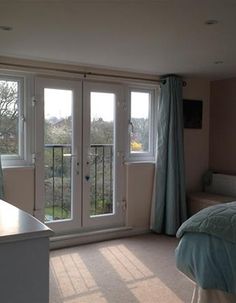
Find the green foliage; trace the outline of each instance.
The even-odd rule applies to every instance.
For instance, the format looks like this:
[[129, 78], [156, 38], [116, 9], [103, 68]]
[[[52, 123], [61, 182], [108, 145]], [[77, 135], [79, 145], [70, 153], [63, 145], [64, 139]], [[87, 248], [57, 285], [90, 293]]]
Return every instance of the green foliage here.
[[148, 119], [140, 118], [133, 118], [132, 121], [134, 131], [133, 132], [131, 136], [132, 141], [138, 143], [136, 144], [141, 144], [141, 151], [148, 151], [149, 147], [149, 121]]
[[90, 140], [91, 144], [112, 144], [113, 142], [113, 122], [111, 122], [105, 121], [101, 118], [97, 119], [93, 119], [93, 120], [91, 123], [91, 128], [90, 133], [91, 131]]
[[18, 114], [19, 116], [18, 109], [18, 83], [11, 81], [0, 80], [0, 154], [18, 154]]
[[56, 207], [45, 207], [45, 215], [46, 221], [49, 221], [53, 219], [55, 220], [64, 219], [68, 219], [72, 216], [71, 215], [69, 210], [64, 208], [64, 209], [58, 206], [54, 206]]
[[45, 120], [44, 140], [45, 144], [71, 144], [71, 142], [72, 128], [71, 130], [72, 125], [71, 116], [67, 118], [63, 119], [53, 123], [49, 120]]
[[71, 159], [69, 155], [70, 155], [71, 151], [71, 147], [51, 145], [46, 147], [45, 146], [44, 153], [45, 175], [46, 179], [54, 176], [55, 177], [59, 177], [70, 178], [71, 174]]
[[107, 214], [112, 212], [112, 201], [108, 200], [97, 200], [95, 205], [95, 201], [93, 199], [93, 203], [91, 203], [90, 214], [92, 216], [94, 215]]
[[[92, 153], [94, 156], [91, 162], [90, 169], [90, 200], [91, 210], [93, 214], [110, 213], [112, 212], [113, 190], [113, 145], [108, 145], [104, 146], [98, 146], [91, 148]], [[101, 205], [101, 201], [103, 201]], [[100, 206], [103, 205], [103, 207]]]
[[67, 178], [63, 177], [63, 179], [60, 177], [53, 177], [55, 178], [51, 178], [45, 179], [45, 185], [46, 207], [49, 207], [54, 205], [60, 207], [70, 210], [71, 206], [71, 182], [70, 178]]

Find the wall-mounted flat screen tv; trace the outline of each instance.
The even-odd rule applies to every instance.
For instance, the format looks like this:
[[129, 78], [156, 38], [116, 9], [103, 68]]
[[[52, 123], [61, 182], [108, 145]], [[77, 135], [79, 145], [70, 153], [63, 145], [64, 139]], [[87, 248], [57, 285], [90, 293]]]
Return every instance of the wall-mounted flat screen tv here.
[[202, 127], [202, 101], [200, 100], [192, 100], [184, 99], [183, 102], [183, 108], [184, 124], [184, 128], [197, 129], [201, 129]]

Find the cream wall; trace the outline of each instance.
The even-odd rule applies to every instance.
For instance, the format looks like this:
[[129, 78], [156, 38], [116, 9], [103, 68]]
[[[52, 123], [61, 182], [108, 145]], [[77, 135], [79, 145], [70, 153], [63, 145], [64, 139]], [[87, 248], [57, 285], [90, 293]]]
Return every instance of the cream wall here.
[[183, 98], [188, 99], [203, 100], [203, 112], [202, 129], [185, 129], [184, 132], [185, 159], [186, 185], [187, 192], [196, 191], [201, 190], [201, 178], [203, 173], [208, 169], [209, 165], [209, 109], [210, 87], [210, 81], [203, 79], [196, 79], [192, 78], [190, 79], [186, 79], [187, 85], [183, 90]]
[[214, 170], [222, 172], [226, 172], [236, 174], [236, 138], [235, 134], [236, 126], [236, 78], [232, 79], [227, 79], [223, 80], [215, 81], [211, 83], [211, 102], [210, 125], [210, 167]]
[[7, 168], [3, 169], [4, 181], [5, 200], [10, 203], [27, 212], [33, 215], [34, 203], [34, 168], [30, 167], [21, 167], [15, 168]]
[[150, 218], [151, 204], [153, 183], [154, 169], [154, 163], [126, 163], [126, 185], [127, 215], [127, 225], [137, 228], [144, 229], [149, 229], [150, 225]]

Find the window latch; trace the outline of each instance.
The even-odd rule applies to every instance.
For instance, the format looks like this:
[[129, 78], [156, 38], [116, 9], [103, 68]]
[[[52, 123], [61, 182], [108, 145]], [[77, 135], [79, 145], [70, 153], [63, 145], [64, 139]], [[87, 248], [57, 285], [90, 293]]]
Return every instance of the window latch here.
[[129, 125], [131, 134], [132, 133], [134, 133], [134, 126], [131, 120], [129, 120]]
[[32, 98], [32, 106], [35, 107], [36, 105], [36, 97], [34, 95]]
[[26, 120], [24, 115], [21, 115], [21, 121], [24, 123]]

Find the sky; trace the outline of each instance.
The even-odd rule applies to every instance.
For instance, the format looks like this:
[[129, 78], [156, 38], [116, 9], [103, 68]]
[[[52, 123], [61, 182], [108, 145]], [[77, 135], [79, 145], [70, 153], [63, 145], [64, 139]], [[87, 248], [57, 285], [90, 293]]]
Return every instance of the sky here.
[[[45, 88], [45, 105], [44, 103], [45, 118], [48, 119], [51, 117], [64, 118], [71, 116], [72, 108], [72, 98], [73, 94], [71, 90], [63, 90]], [[112, 121], [114, 118], [114, 100], [115, 95], [111, 93], [91, 92], [91, 120], [94, 118], [101, 118], [105, 121]], [[133, 118], [147, 118], [148, 114], [149, 94], [144, 92], [132, 92], [131, 99], [131, 110]]]

